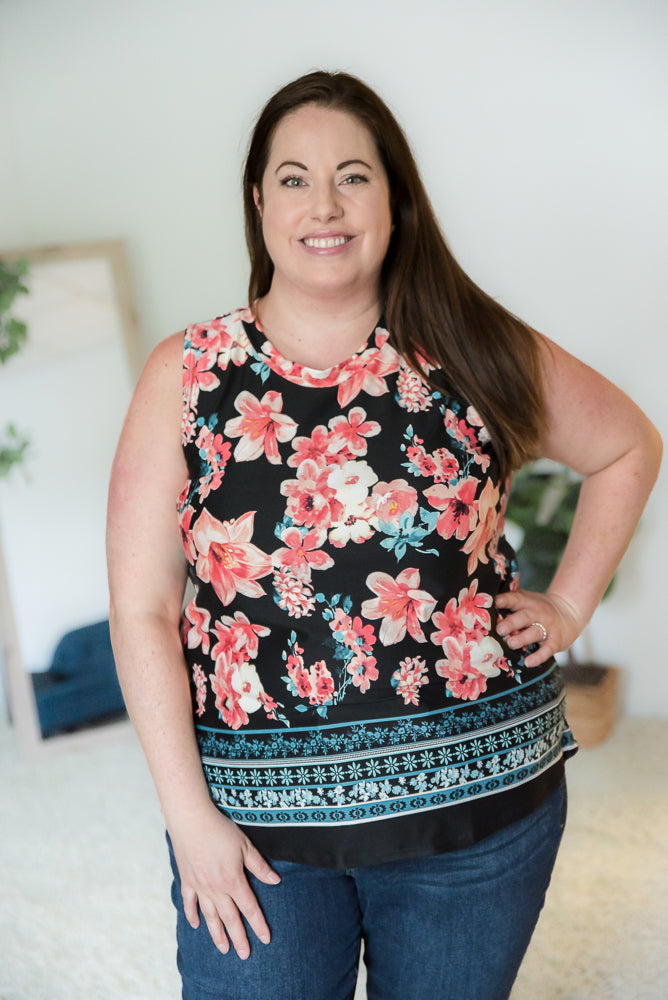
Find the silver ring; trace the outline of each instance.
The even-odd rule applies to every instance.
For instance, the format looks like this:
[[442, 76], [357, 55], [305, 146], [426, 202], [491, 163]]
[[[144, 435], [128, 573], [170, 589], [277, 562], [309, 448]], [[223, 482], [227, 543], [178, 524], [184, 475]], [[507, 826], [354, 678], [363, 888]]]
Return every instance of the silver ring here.
[[540, 642], [545, 642], [547, 638], [548, 634], [546, 628], [542, 623], [538, 622], [532, 622], [529, 628], [534, 626], [541, 630], [542, 634], [542, 638], [541, 638]]

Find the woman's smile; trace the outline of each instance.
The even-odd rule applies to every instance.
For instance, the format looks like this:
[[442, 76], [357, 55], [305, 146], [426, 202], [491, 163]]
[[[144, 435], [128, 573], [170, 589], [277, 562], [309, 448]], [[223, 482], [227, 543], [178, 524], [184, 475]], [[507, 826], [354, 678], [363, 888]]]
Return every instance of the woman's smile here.
[[319, 250], [329, 250], [342, 247], [349, 243], [354, 237], [346, 235], [328, 235], [330, 236], [304, 237], [301, 241], [307, 248]]

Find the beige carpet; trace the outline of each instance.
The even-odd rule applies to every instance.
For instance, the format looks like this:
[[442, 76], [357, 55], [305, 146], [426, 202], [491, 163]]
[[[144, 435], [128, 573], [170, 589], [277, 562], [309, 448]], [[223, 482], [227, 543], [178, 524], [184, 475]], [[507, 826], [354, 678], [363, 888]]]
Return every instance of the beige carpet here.
[[[28, 765], [17, 758], [12, 729], [0, 728], [0, 1000], [177, 1000], [180, 994], [173, 953], [173, 920], [169, 898], [169, 876], [161, 818], [141, 754], [133, 739]], [[548, 901], [513, 994], [513, 1000], [666, 1000], [668, 996], [668, 721], [625, 719], [608, 742], [597, 750], [582, 751], [569, 765], [571, 815]]]

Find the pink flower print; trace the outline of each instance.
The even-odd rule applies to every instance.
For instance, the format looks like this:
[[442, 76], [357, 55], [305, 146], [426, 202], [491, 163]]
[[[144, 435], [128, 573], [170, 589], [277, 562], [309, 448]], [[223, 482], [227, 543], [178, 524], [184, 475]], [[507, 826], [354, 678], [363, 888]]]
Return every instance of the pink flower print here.
[[379, 396], [389, 391], [385, 378], [389, 374], [398, 370], [400, 358], [395, 349], [388, 343], [389, 335], [387, 331], [377, 328], [375, 339], [375, 345], [345, 364], [345, 377], [339, 382], [337, 398], [340, 406], [345, 407], [362, 391], [373, 396]]
[[479, 441], [489, 440], [489, 435], [476, 411], [470, 406], [466, 414], [471, 413], [477, 420], [481, 428], [480, 435], [464, 420], [457, 417], [451, 409], [446, 410], [445, 419], [445, 425], [448, 432], [454, 439], [463, 444], [468, 454], [472, 456], [476, 464], [480, 465], [485, 472], [490, 463], [490, 456], [481, 451]]
[[425, 660], [419, 657], [408, 657], [400, 662], [398, 670], [392, 674], [392, 684], [396, 689], [397, 694], [402, 697], [405, 705], [411, 704], [417, 706], [419, 702], [419, 687], [429, 683], [427, 672], [427, 666]]
[[[338, 461], [343, 442], [334, 440], [334, 435], [322, 425], [318, 425], [314, 429], [310, 437], [294, 437], [292, 445], [295, 452], [288, 457], [287, 464], [293, 467], [297, 467], [307, 459], [313, 459], [319, 467]], [[345, 456], [341, 456], [340, 461], [345, 460]]]
[[276, 709], [279, 707], [277, 702], [269, 695], [265, 691], [261, 691], [259, 696], [263, 708], [269, 719], [276, 720]]
[[260, 401], [251, 393], [245, 390], [240, 393], [235, 401], [235, 408], [241, 413], [240, 417], [227, 420], [223, 432], [230, 437], [241, 437], [234, 450], [234, 456], [237, 461], [251, 461], [265, 454], [271, 464], [280, 464], [282, 460], [278, 450], [278, 442], [285, 442], [292, 439], [297, 429], [297, 423], [290, 417], [282, 412], [283, 400], [281, 394], [275, 391], [267, 391]]
[[[208, 654], [210, 646], [209, 626], [211, 616], [207, 610], [199, 608], [196, 604], [196, 599], [192, 599], [186, 607], [184, 612], [184, 640], [190, 650], [201, 646], [203, 654]], [[185, 626], [185, 620], [190, 623], [191, 627]]]
[[287, 611], [290, 617], [300, 618], [311, 615], [315, 607], [315, 600], [312, 589], [307, 582], [291, 575], [288, 569], [280, 568], [274, 573], [273, 584], [279, 597], [278, 606], [282, 609]]
[[507, 573], [507, 559], [504, 554], [498, 552], [498, 546], [503, 536], [505, 528], [505, 514], [509, 496], [511, 481], [510, 479], [506, 481], [504, 493], [502, 494], [495, 525], [494, 531], [488, 547], [488, 553], [494, 561], [495, 567], [495, 571], [503, 580]]
[[212, 691], [215, 696], [215, 705], [222, 719], [231, 729], [236, 730], [249, 723], [249, 717], [241, 703], [241, 696], [232, 683], [236, 667], [223, 655], [216, 660], [215, 673], [209, 676]]
[[438, 630], [431, 634], [431, 641], [437, 645], [441, 645], [449, 638], [459, 638], [466, 639], [466, 630], [462, 621], [457, 599], [453, 597], [447, 603], [443, 612], [435, 612], [432, 617], [432, 621]]
[[310, 687], [309, 702], [313, 705], [322, 705], [330, 703], [333, 699], [335, 692], [335, 687], [333, 678], [323, 659], [310, 666], [309, 675]]
[[271, 557], [250, 542], [253, 532], [255, 511], [248, 512], [238, 519], [220, 522], [203, 509], [195, 525], [193, 535], [198, 554], [196, 571], [201, 580], [210, 583], [224, 605], [230, 604], [238, 591], [248, 597], [259, 597], [266, 592], [256, 580], [272, 571]]
[[189, 478], [185, 483], [178, 497], [176, 506], [178, 511], [182, 510], [186, 504], [189, 496], [192, 484]]
[[349, 630], [345, 633], [344, 640], [347, 646], [355, 651], [360, 651], [366, 653], [370, 653], [376, 641], [376, 637], [372, 625], [363, 625], [360, 617], [356, 616], [352, 621]]
[[363, 456], [367, 451], [367, 443], [366, 438], [378, 435], [381, 429], [380, 424], [375, 421], [367, 421], [366, 412], [362, 407], [352, 407], [347, 416], [339, 415], [330, 419], [329, 423], [334, 441], [347, 451], [348, 457]]
[[409, 366], [402, 362], [397, 382], [397, 390], [399, 405], [409, 412], [427, 411], [433, 404], [433, 399], [428, 384]]
[[304, 525], [310, 528], [319, 528], [328, 529], [333, 520], [337, 520], [343, 509], [341, 503], [337, 500], [334, 489], [328, 485], [328, 479], [331, 469], [327, 466], [322, 467], [312, 459], [306, 459], [298, 466], [297, 479], [283, 481], [280, 488], [282, 494], [288, 497], [287, 513], [296, 525]]
[[[285, 358], [270, 342], [265, 340], [262, 345], [261, 352], [265, 361], [269, 367], [283, 376], [288, 379], [296, 381], [308, 380], [308, 369], [297, 363]], [[318, 384], [328, 384], [326, 382]]]
[[408, 446], [406, 453], [409, 460], [413, 465], [417, 467], [422, 476], [434, 476], [438, 471], [438, 467], [433, 457], [428, 454], [424, 448], [421, 439], [415, 437], [413, 445]]
[[490, 435], [480, 416], [473, 406], [470, 405], [467, 410], [466, 419], [469, 425], [479, 428], [477, 435], [478, 442], [481, 444], [487, 444], [490, 440]]
[[295, 642], [293, 647], [293, 652], [288, 655], [286, 665], [287, 671], [290, 678], [293, 678], [295, 671], [305, 668], [302, 653], [303, 655], [304, 649]]
[[353, 620], [340, 608], [336, 608], [333, 618], [330, 622], [330, 627], [337, 641], [344, 644], [355, 653], [371, 653], [376, 640], [373, 625], [364, 625], [361, 618], [356, 615]]
[[492, 606], [493, 600], [491, 595], [483, 592], [477, 594], [478, 582], [477, 578], [470, 584], [469, 588], [463, 588], [459, 595], [459, 606], [462, 623], [469, 633], [477, 633], [481, 630], [488, 631], [491, 626], [491, 618], [488, 609]]
[[343, 635], [352, 627], [352, 620], [349, 615], [345, 614], [342, 608], [338, 607], [335, 609], [333, 618], [330, 623], [330, 628], [334, 633], [338, 632]]
[[469, 554], [467, 567], [469, 576], [473, 574], [479, 562], [488, 563], [488, 557], [486, 547], [493, 537], [496, 529], [497, 521], [496, 507], [499, 499], [499, 489], [488, 478], [478, 501], [478, 522], [462, 548], [462, 552]]
[[228, 345], [231, 339], [227, 331], [226, 325], [220, 318], [209, 323], [190, 327], [188, 333], [190, 344], [192, 348], [211, 354], [215, 357]]
[[191, 409], [184, 407], [182, 415], [181, 432], [181, 441], [182, 445], [186, 445], [194, 438], [197, 429], [196, 420], [196, 413]]
[[369, 689], [371, 682], [377, 679], [379, 675], [376, 666], [376, 659], [371, 656], [367, 656], [360, 652], [353, 657], [347, 664], [346, 668], [352, 679], [353, 685], [359, 688], [360, 692], [364, 693]]
[[220, 384], [219, 379], [210, 370], [216, 362], [215, 355], [204, 354], [198, 355], [196, 351], [185, 349], [183, 363], [184, 368], [183, 381], [183, 389], [185, 398], [190, 402], [191, 407], [195, 407], [198, 399], [200, 390], [211, 390]]
[[379, 634], [380, 642], [387, 646], [403, 640], [407, 630], [414, 640], [421, 642], [427, 641], [419, 623], [429, 620], [437, 601], [428, 592], [419, 590], [420, 577], [419, 570], [415, 568], [408, 568], [401, 571], [396, 579], [384, 573], [377, 571], [368, 575], [366, 582], [368, 587], [378, 598], [363, 601], [361, 611], [364, 617], [372, 619], [383, 618]]
[[186, 557], [191, 564], [195, 563], [197, 553], [192, 532], [192, 520], [195, 513], [193, 506], [188, 506], [179, 511], [178, 518], [181, 539]]
[[431, 618], [437, 630], [429, 636], [434, 644], [442, 644], [445, 651], [445, 641], [451, 637], [464, 642], [479, 641], [487, 635], [491, 626], [491, 618], [488, 610], [493, 602], [491, 595], [484, 593], [477, 594], [478, 580], [474, 580], [469, 587], [461, 589], [457, 599], [453, 598], [448, 601], [444, 612], [435, 612]]
[[446, 482], [450, 482], [458, 477], [460, 469], [459, 463], [453, 454], [447, 449], [443, 448], [439, 448], [432, 453], [431, 457], [435, 465], [434, 476], [435, 483]]
[[245, 659], [252, 659], [257, 656], [259, 646], [258, 637], [263, 637], [270, 634], [270, 630], [267, 626], [252, 624], [243, 612], [236, 611], [234, 617], [222, 616], [220, 621], [216, 622], [213, 631], [218, 641], [211, 652], [214, 659], [226, 652], [234, 660]]
[[504, 580], [508, 571], [507, 559], [505, 555], [497, 551], [491, 552], [491, 548], [490, 550], [495, 566], [495, 572]]
[[206, 698], [206, 678], [201, 665], [195, 664], [193, 668], [193, 679], [196, 691], [196, 714], [199, 718], [204, 714]]
[[302, 667], [297, 667], [291, 676], [296, 688], [299, 697], [310, 698], [312, 691], [312, 680], [307, 670]]
[[217, 621], [214, 625], [212, 631], [217, 640], [212, 649], [211, 654], [213, 659], [217, 660], [222, 657], [226, 657], [232, 662], [236, 662], [239, 658], [239, 649], [237, 643], [237, 639], [230, 627], [221, 621]]
[[272, 558], [275, 565], [286, 567], [292, 575], [309, 582], [311, 578], [311, 569], [327, 569], [334, 565], [334, 560], [320, 548], [326, 540], [326, 531], [317, 529], [312, 529], [303, 536], [299, 529], [294, 526], [283, 531], [281, 538], [287, 547], [278, 549], [273, 554]]
[[245, 310], [237, 313], [233, 318], [221, 317], [207, 324], [190, 328], [190, 342], [192, 347], [204, 351], [217, 358], [217, 363], [221, 369], [225, 370], [230, 362], [238, 366], [244, 363], [248, 355], [249, 342], [241, 322], [242, 318], [252, 322], [252, 317], [249, 311]]
[[443, 538], [451, 538], [454, 534], [457, 539], [462, 540], [466, 539], [478, 522], [478, 503], [474, 499], [479, 483], [475, 477], [468, 477], [454, 486], [442, 484], [435, 485], [425, 490], [424, 494], [431, 506], [443, 512], [437, 522], [436, 529]]
[[259, 647], [258, 638], [269, 635], [272, 630], [265, 625], [253, 625], [242, 611], [234, 611], [234, 618], [230, 618], [229, 615], [223, 615], [219, 622], [221, 626], [230, 630], [233, 638], [233, 649], [242, 650], [246, 659], [253, 660], [257, 656]]
[[370, 522], [371, 513], [365, 504], [359, 504], [352, 506], [346, 506], [342, 513], [342, 519], [333, 523], [329, 533], [329, 542], [338, 548], [345, 546], [348, 542], [361, 543], [367, 540], [373, 535], [374, 531]]
[[229, 442], [224, 442], [222, 434], [215, 434], [208, 426], [204, 425], [200, 429], [195, 443], [199, 451], [200, 456], [207, 464], [212, 465], [225, 464], [228, 459], [231, 452], [231, 446]]
[[507, 671], [509, 666], [503, 655], [503, 650], [497, 641], [490, 636], [486, 636], [477, 641], [467, 642], [460, 639], [447, 638], [443, 644], [447, 659], [436, 661], [436, 672], [446, 679], [446, 688], [456, 697], [466, 700], [474, 700], [486, 691], [488, 678], [498, 676], [501, 670]]
[[475, 450], [478, 444], [475, 431], [463, 419], [459, 419], [451, 409], [447, 409], [444, 420], [447, 431], [455, 440], [464, 445], [467, 451], [471, 451]]
[[458, 477], [460, 469], [459, 463], [453, 454], [446, 448], [439, 448], [429, 455], [425, 450], [422, 439], [414, 435], [412, 442], [406, 449], [406, 453], [411, 465], [417, 469], [420, 475], [427, 477], [433, 477], [436, 483], [451, 482]]
[[215, 434], [206, 425], [201, 428], [196, 441], [200, 456], [206, 466], [206, 473], [200, 479], [198, 489], [200, 499], [204, 499], [221, 485], [226, 465], [231, 453], [231, 443], [224, 442], [222, 434]]
[[397, 525], [403, 513], [415, 515], [418, 509], [418, 495], [416, 490], [403, 479], [395, 479], [388, 483], [382, 482], [376, 483], [368, 500], [368, 507], [373, 512], [374, 523], [380, 522]]

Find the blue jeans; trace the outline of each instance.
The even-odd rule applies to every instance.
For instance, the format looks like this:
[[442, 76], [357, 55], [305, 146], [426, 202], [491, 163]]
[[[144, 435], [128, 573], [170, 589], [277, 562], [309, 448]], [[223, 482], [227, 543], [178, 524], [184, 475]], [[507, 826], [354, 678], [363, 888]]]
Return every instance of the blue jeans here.
[[353, 1000], [361, 943], [363, 939], [368, 1000], [507, 1000], [542, 907], [566, 818], [566, 790], [563, 782], [531, 815], [465, 849], [419, 859], [395, 861], [341, 871], [271, 860], [283, 882], [271, 887], [248, 875], [272, 931], [272, 943], [263, 946], [250, 932], [251, 956], [243, 962], [232, 949], [226, 956], [215, 949], [204, 921], [193, 931], [183, 914], [178, 873], [170, 850], [174, 880], [172, 897], [177, 910], [178, 963], [183, 983], [183, 1000]]

